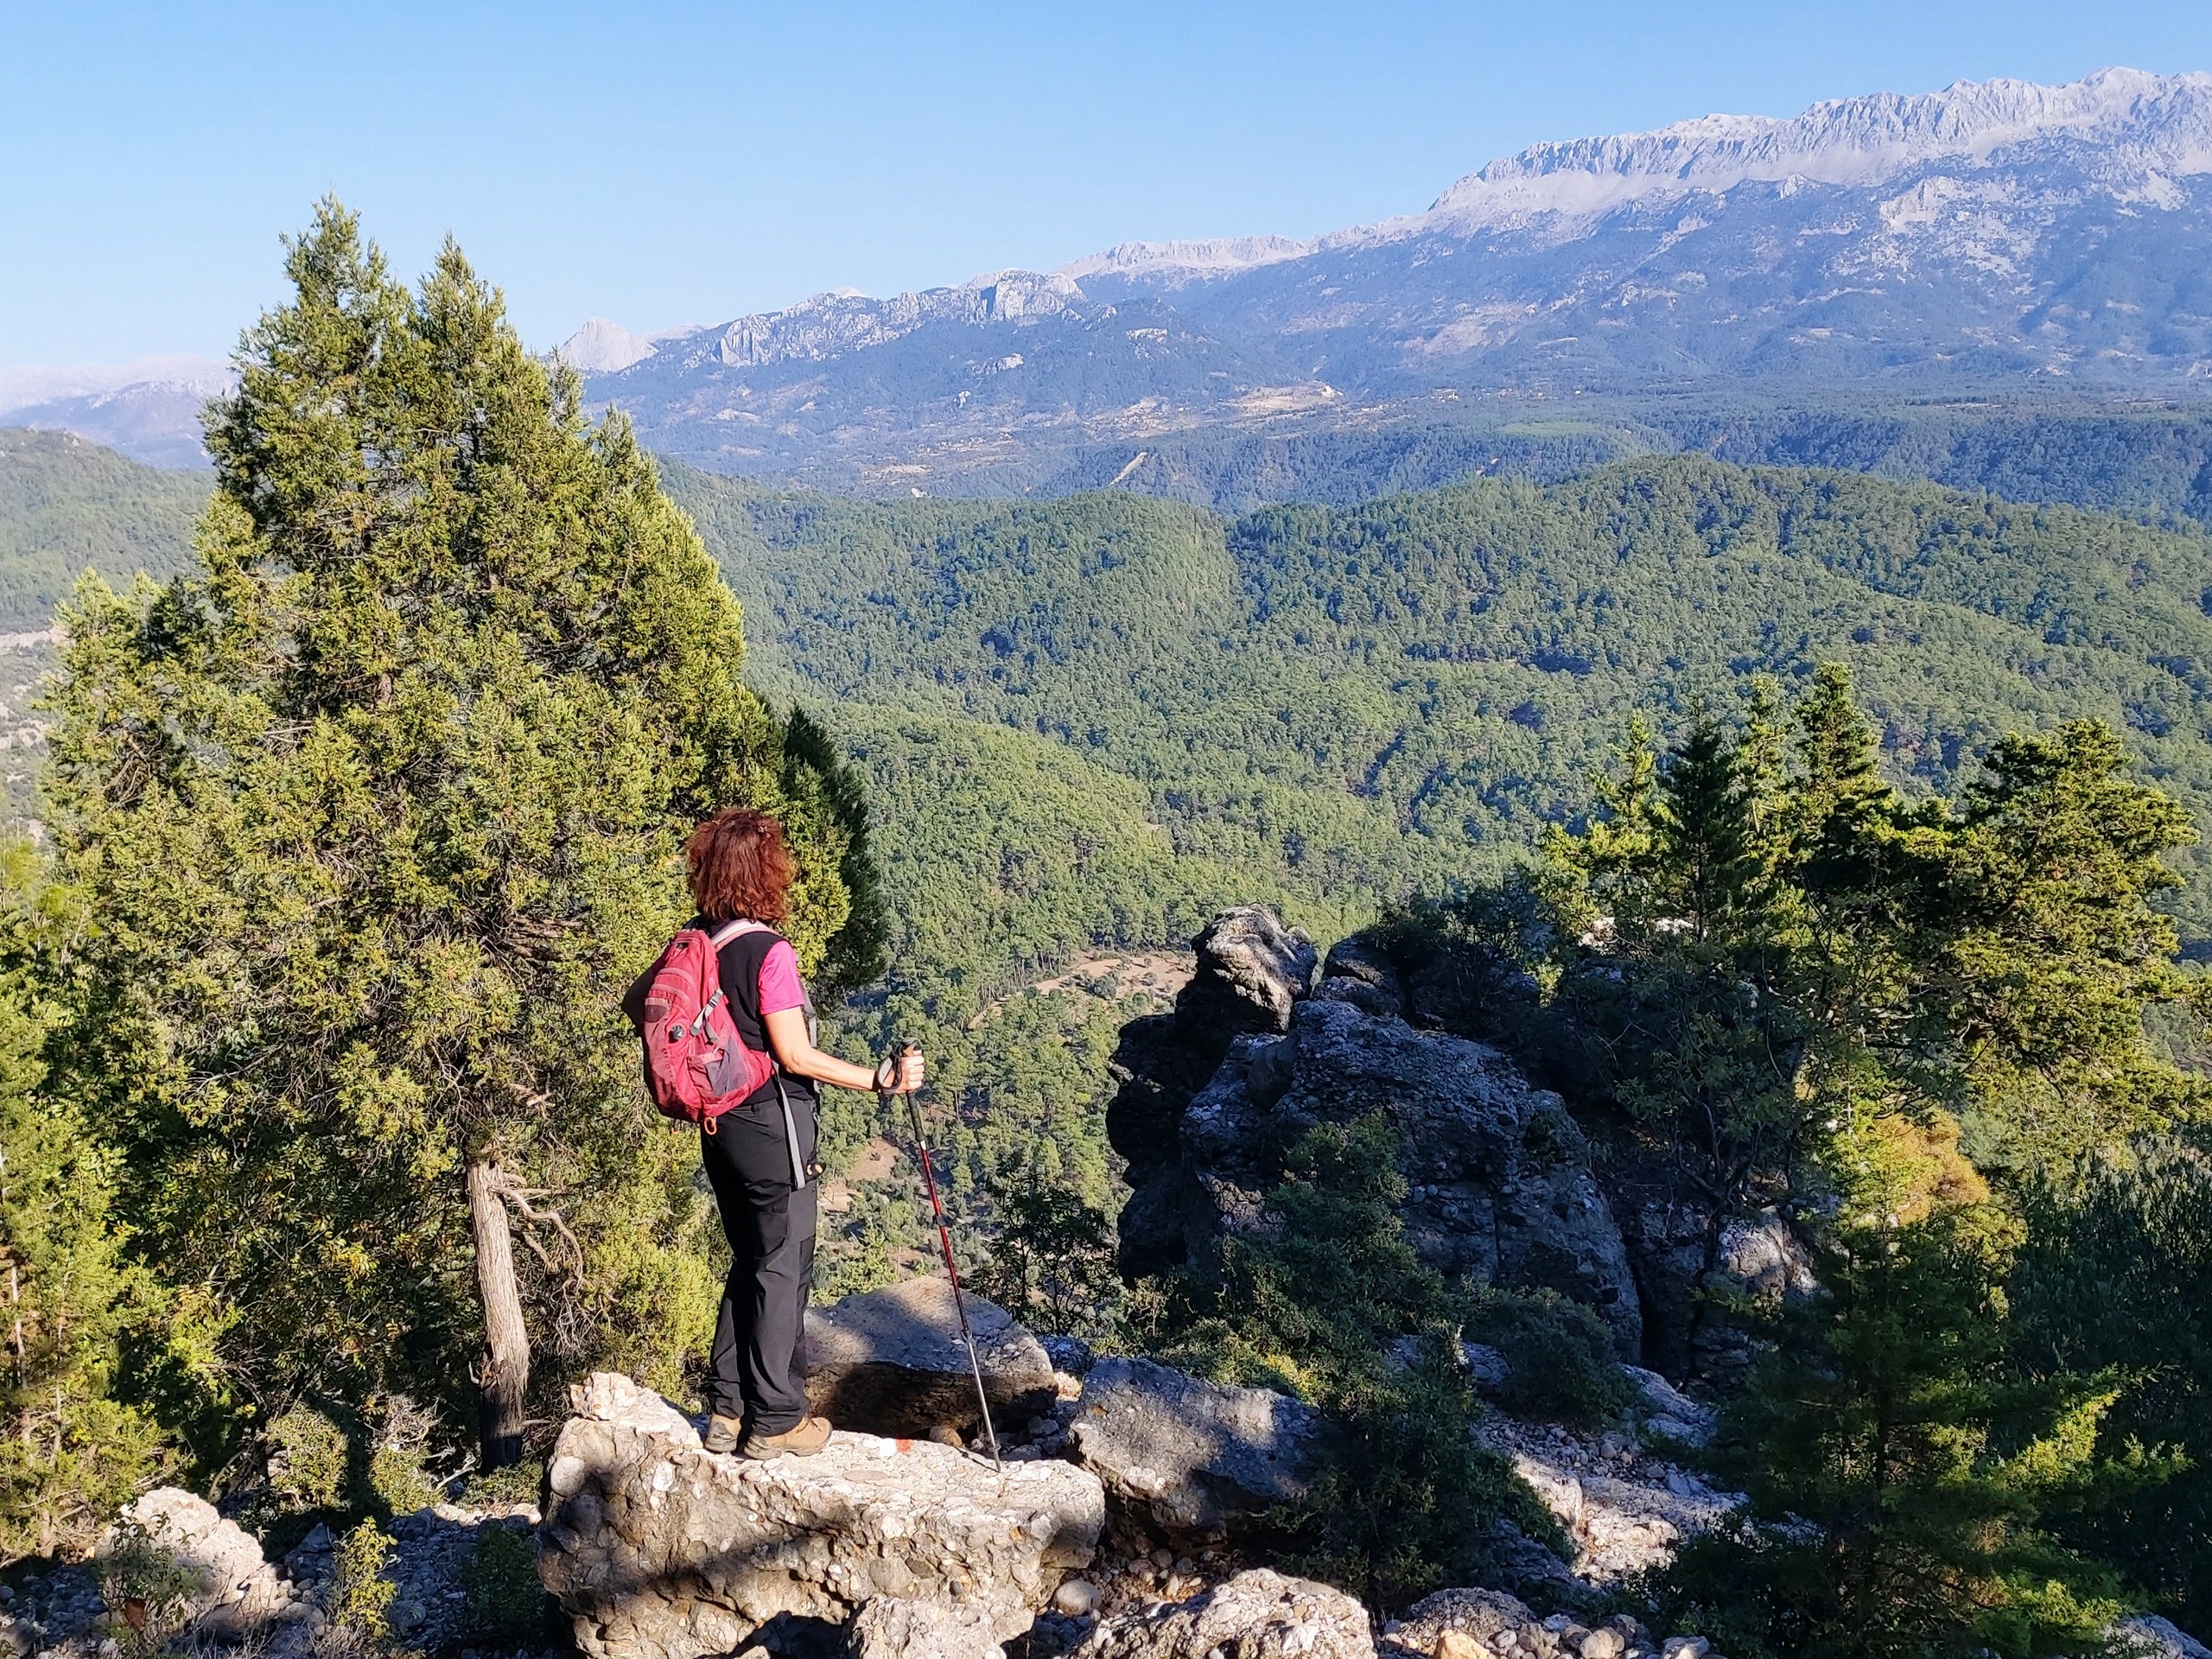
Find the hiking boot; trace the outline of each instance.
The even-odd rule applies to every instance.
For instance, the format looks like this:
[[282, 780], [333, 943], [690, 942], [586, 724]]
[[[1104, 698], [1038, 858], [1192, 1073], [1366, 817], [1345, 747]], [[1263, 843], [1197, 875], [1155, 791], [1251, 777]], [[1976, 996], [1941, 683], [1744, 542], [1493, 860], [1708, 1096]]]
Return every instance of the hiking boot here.
[[712, 1414], [702, 1445], [706, 1452], [717, 1454], [728, 1454], [738, 1449], [742, 1433], [742, 1421], [739, 1419]]
[[833, 1426], [827, 1418], [808, 1415], [796, 1427], [778, 1435], [765, 1435], [756, 1429], [746, 1436], [739, 1448], [739, 1455], [748, 1459], [766, 1460], [787, 1455], [803, 1457], [820, 1452], [829, 1442]]

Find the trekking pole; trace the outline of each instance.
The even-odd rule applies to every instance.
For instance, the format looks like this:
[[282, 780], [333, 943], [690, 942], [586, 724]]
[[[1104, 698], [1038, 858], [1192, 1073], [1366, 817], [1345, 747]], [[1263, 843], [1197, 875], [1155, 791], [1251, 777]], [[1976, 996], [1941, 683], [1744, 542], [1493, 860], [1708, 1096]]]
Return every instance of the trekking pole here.
[[[906, 1095], [917, 1154], [922, 1167], [939, 1238], [941, 1251], [950, 1280], [961, 1338], [967, 1349], [984, 1429], [995, 1470], [1003, 1473], [1000, 1448], [990, 1414], [976, 1342], [967, 1313], [946, 1216], [935, 1179], [917, 1094], [911, 1090]], [[914, 1044], [901, 1043], [893, 1061], [885, 1063], [894, 1083], [900, 1069], [898, 1062], [909, 1053], [919, 1052]]]

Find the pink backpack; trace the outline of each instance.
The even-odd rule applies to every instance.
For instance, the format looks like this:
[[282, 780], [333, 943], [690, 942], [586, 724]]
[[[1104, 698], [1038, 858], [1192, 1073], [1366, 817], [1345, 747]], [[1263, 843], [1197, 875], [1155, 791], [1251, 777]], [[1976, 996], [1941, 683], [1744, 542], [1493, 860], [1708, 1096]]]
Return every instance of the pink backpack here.
[[777, 1073], [774, 1059], [747, 1045], [735, 1027], [719, 977], [718, 952], [731, 939], [763, 924], [739, 920], [712, 933], [688, 926], [675, 936], [654, 965], [632, 985], [623, 1003], [643, 1042], [645, 1084], [660, 1112], [671, 1119], [705, 1126], [711, 1132], [715, 1119], [746, 1099]]

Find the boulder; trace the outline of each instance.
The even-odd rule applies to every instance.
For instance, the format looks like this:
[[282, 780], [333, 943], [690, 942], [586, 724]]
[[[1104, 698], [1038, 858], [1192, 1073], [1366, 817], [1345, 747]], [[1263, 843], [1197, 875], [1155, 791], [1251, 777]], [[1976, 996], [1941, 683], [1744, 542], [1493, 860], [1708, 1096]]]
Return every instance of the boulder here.
[[1584, 1435], [1556, 1425], [1522, 1424], [1495, 1414], [1479, 1424], [1477, 1438], [1503, 1455], [1554, 1516], [1573, 1548], [1572, 1571], [1588, 1586], [1616, 1584], [1669, 1563], [1681, 1541], [1716, 1529], [1744, 1500], [1740, 1495], [1716, 1491], [1688, 1469], [1649, 1453], [1618, 1434]]
[[1353, 1599], [1326, 1586], [1260, 1569], [1247, 1571], [1188, 1599], [1107, 1617], [1075, 1649], [1071, 1659], [1212, 1659], [1216, 1654], [1242, 1659], [1373, 1659], [1376, 1652], [1365, 1610]]
[[[981, 1428], [975, 1382], [960, 1332], [950, 1282], [941, 1278], [917, 1278], [874, 1292], [849, 1296], [830, 1307], [809, 1310], [806, 1326], [807, 1388], [812, 1408], [841, 1427], [878, 1435], [919, 1438], [941, 1425], [952, 1425], [966, 1438]], [[1001, 1434], [1050, 1408], [1058, 1397], [1052, 1361], [1036, 1337], [999, 1306], [970, 1294], [963, 1294], [993, 1416]]]
[[2111, 1630], [2119, 1650], [2134, 1659], [2212, 1659], [2212, 1649], [2163, 1618], [2153, 1615], [2136, 1615], [2118, 1622]]
[[176, 1487], [161, 1487], [143, 1494], [125, 1507], [102, 1540], [98, 1552], [104, 1560], [134, 1548], [151, 1548], [182, 1569], [194, 1587], [185, 1621], [212, 1637], [241, 1637], [276, 1624], [302, 1620], [309, 1611], [279, 1571], [265, 1560], [259, 1542], [203, 1498]]
[[1198, 971], [1178, 997], [1178, 1013], [1184, 1022], [1221, 1031], [1282, 1031], [1287, 1028], [1293, 1005], [1309, 992], [1318, 958], [1313, 944], [1302, 931], [1287, 927], [1270, 907], [1249, 904], [1220, 912], [1193, 941]]
[[1303, 1494], [1315, 1414], [1308, 1407], [1267, 1389], [1216, 1385], [1148, 1360], [1113, 1357], [1096, 1361], [1089, 1374], [1068, 1433], [1073, 1457], [1117, 1496], [1145, 1510], [1154, 1524], [1171, 1533], [1217, 1533]]
[[[1454, 1588], [1437, 1592], [1414, 1605], [1388, 1630], [1382, 1650], [1389, 1654], [1436, 1655], [1466, 1644], [1446, 1640], [1452, 1634], [1471, 1639], [1489, 1655], [1520, 1650], [1523, 1633], [1541, 1632], [1540, 1620], [1522, 1602], [1503, 1592], [1484, 1588]], [[1533, 1653], [1540, 1644], [1531, 1639], [1527, 1649]]]
[[1620, 1231], [1591, 1168], [1588, 1143], [1556, 1094], [1532, 1088], [1503, 1052], [1484, 1043], [1417, 1027], [1360, 1002], [1319, 994], [1294, 1004], [1287, 1033], [1244, 1033], [1231, 1038], [1214, 1076], [1190, 1101], [1175, 1128], [1176, 1163], [1155, 1166], [1122, 1216], [1125, 1262], [1187, 1262], [1205, 1272], [1226, 1235], [1262, 1227], [1264, 1196], [1281, 1179], [1281, 1152], [1312, 1126], [1384, 1111], [1398, 1131], [1408, 1196], [1401, 1207], [1408, 1240], [1424, 1262], [1443, 1273], [1515, 1288], [1549, 1287], [1593, 1307], [1607, 1323], [1624, 1357], [1636, 1357], [1643, 1336], [1639, 1293]]
[[[779, 1616], [842, 1624], [871, 1602], [925, 1600], [946, 1609], [946, 1631], [974, 1624], [1001, 1642], [1025, 1631], [1064, 1577], [1091, 1562], [1104, 1516], [1104, 1491], [1096, 1476], [1060, 1461], [1008, 1463], [1003, 1471], [953, 1447], [839, 1432], [817, 1456], [756, 1463], [703, 1452], [694, 1424], [658, 1395], [618, 1375], [599, 1374], [572, 1391], [574, 1414], [562, 1429], [547, 1469], [548, 1508], [539, 1534], [539, 1577], [571, 1618], [578, 1649], [595, 1659], [678, 1659], [741, 1650], [756, 1630]], [[887, 1625], [903, 1616], [887, 1609], [878, 1617]]]

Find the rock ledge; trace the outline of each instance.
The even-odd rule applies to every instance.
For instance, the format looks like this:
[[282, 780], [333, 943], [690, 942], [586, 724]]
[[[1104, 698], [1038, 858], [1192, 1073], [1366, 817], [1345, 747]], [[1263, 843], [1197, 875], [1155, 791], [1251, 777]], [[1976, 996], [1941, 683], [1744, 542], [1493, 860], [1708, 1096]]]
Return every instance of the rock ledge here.
[[1008, 1463], [1000, 1474], [987, 1462], [949, 1446], [842, 1433], [817, 1457], [755, 1464], [703, 1452], [693, 1423], [658, 1395], [618, 1375], [599, 1374], [572, 1391], [575, 1414], [562, 1430], [548, 1469], [549, 1503], [540, 1537], [540, 1578], [572, 1618], [578, 1649], [595, 1659], [682, 1659], [739, 1650], [760, 1626], [781, 1614], [838, 1624], [876, 1599], [936, 1601], [1001, 1642], [1026, 1630], [1065, 1575], [1092, 1560], [1104, 1516], [1104, 1491], [1096, 1477], [1061, 1462]]

